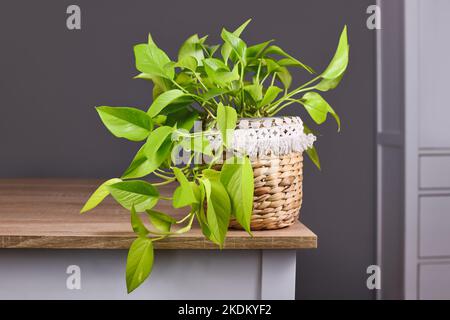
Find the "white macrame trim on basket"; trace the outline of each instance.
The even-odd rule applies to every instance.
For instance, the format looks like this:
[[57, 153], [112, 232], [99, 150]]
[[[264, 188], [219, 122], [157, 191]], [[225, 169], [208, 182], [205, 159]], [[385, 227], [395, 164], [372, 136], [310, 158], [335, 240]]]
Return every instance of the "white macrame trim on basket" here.
[[[298, 117], [279, 117], [273, 118], [240, 119], [234, 132], [233, 142], [231, 143], [230, 148], [253, 157], [268, 155], [284, 155], [293, 152], [302, 152], [312, 147], [317, 138], [311, 133], [305, 134], [302, 120]], [[222, 144], [221, 134], [217, 133], [208, 136], [212, 149], [217, 150]]]

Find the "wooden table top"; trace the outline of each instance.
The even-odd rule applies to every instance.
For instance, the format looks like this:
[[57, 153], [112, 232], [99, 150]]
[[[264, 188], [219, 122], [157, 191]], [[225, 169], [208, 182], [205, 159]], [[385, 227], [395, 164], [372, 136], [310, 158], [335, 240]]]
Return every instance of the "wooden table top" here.
[[[131, 228], [129, 213], [109, 197], [95, 209], [81, 215], [79, 211], [89, 196], [102, 181], [97, 180], [75, 179], [0, 179], [0, 248], [39, 248], [62, 249], [127, 249], [135, 238]], [[243, 231], [235, 230], [229, 230], [224, 249], [290, 249], [317, 248], [317, 236], [303, 224], [298, 222], [292, 226], [281, 230], [253, 231], [253, 238]], [[160, 241], [155, 242], [155, 248], [162, 249], [217, 249], [218, 247], [204, 238], [198, 225], [194, 224], [192, 229], [188, 233], [170, 237]], [[169, 201], [160, 201], [157, 210], [178, 215], [184, 213], [173, 209]], [[161, 194], [170, 194], [171, 187], [160, 188]]]

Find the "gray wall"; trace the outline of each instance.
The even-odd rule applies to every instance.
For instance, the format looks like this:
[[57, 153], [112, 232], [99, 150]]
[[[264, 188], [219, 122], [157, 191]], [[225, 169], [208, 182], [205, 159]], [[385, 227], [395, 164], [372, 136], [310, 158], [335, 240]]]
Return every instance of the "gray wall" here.
[[[307, 159], [305, 170], [305, 193], [301, 219], [319, 235], [319, 250], [299, 252], [298, 298], [351, 298], [370, 299], [375, 295], [365, 287], [366, 267], [375, 262], [375, 188], [374, 184], [375, 82], [375, 33], [366, 28], [366, 7], [374, 1], [364, 0], [250, 1], [230, 0], [223, 4], [205, 0], [155, 2], [151, 1], [19, 1], [4, 2], [0, 17], [0, 36], [2, 43], [0, 54], [0, 87], [1, 97], [0, 135], [1, 155], [0, 177], [113, 177], [123, 172], [138, 146], [112, 137], [101, 124], [93, 107], [98, 104], [147, 107], [151, 101], [151, 89], [148, 83], [130, 79], [135, 73], [132, 51], [132, 45], [145, 40], [149, 30], [159, 45], [174, 56], [178, 45], [194, 32], [210, 31], [212, 40], [217, 40], [221, 26], [232, 28], [252, 16], [254, 20], [244, 35], [254, 43], [273, 38], [284, 48], [319, 70], [325, 67], [334, 51], [340, 31], [344, 24], [348, 24], [351, 49], [349, 70], [339, 89], [325, 95], [342, 117], [342, 133], [335, 133], [335, 124], [331, 121], [321, 129], [318, 145], [324, 171], [318, 173]], [[65, 8], [74, 2], [82, 8], [82, 31], [68, 31], [65, 27]], [[286, 114], [297, 114], [299, 109], [291, 108]]]

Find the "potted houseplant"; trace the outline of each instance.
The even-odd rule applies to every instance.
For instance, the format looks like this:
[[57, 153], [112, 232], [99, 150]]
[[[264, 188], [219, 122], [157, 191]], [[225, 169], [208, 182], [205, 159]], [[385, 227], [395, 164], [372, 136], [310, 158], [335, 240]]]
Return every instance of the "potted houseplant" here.
[[[134, 46], [134, 52], [138, 74], [135, 78], [153, 82], [153, 102], [146, 112], [137, 108], [100, 106], [96, 109], [105, 126], [117, 137], [144, 142], [121, 177], [107, 180], [92, 194], [81, 211], [85, 212], [94, 208], [109, 194], [119, 203], [131, 212], [131, 225], [137, 236], [128, 253], [126, 275], [128, 293], [139, 286], [150, 274], [153, 262], [153, 242], [173, 235], [189, 231], [195, 218], [208, 239], [222, 247], [229, 227], [245, 229], [251, 236], [251, 230], [282, 228], [293, 224], [298, 217], [302, 194], [302, 151], [320, 168], [319, 159], [313, 145], [315, 137], [299, 117], [275, 117], [277, 113], [288, 105], [297, 104], [304, 107], [314, 122], [321, 125], [331, 113], [340, 128], [340, 121], [337, 114], [319, 93], [335, 88], [342, 78], [347, 66], [349, 50], [346, 27], [342, 31], [336, 52], [327, 68], [320, 74], [269, 41], [249, 46], [240, 36], [250, 20], [231, 32], [223, 29], [221, 33], [223, 43], [219, 45], [207, 45], [207, 37], [191, 36], [181, 46], [176, 61], [172, 61], [156, 44], [150, 34], [147, 42]], [[158, 201], [171, 201], [175, 208], [190, 208], [189, 213], [178, 221], [169, 214], [153, 210]], [[291, 89], [292, 78], [290, 70], [295, 67], [310, 75], [311, 81]], [[170, 182], [177, 185], [171, 197], [161, 196], [157, 188]], [[150, 175], [157, 177], [160, 181], [150, 182], [142, 179]]]

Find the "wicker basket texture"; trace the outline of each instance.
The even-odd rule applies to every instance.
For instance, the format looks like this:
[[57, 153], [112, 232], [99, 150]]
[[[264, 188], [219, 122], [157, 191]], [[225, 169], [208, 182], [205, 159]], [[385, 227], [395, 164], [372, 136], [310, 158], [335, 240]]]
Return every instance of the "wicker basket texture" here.
[[[269, 156], [259, 157], [252, 160], [252, 164], [254, 175], [254, 198], [253, 211], [251, 219], [251, 230], [278, 229], [290, 226], [298, 219], [302, 202], [303, 158], [301, 152], [293, 152], [289, 154], [278, 156]], [[241, 225], [233, 218], [230, 223], [230, 228], [242, 229]]]

